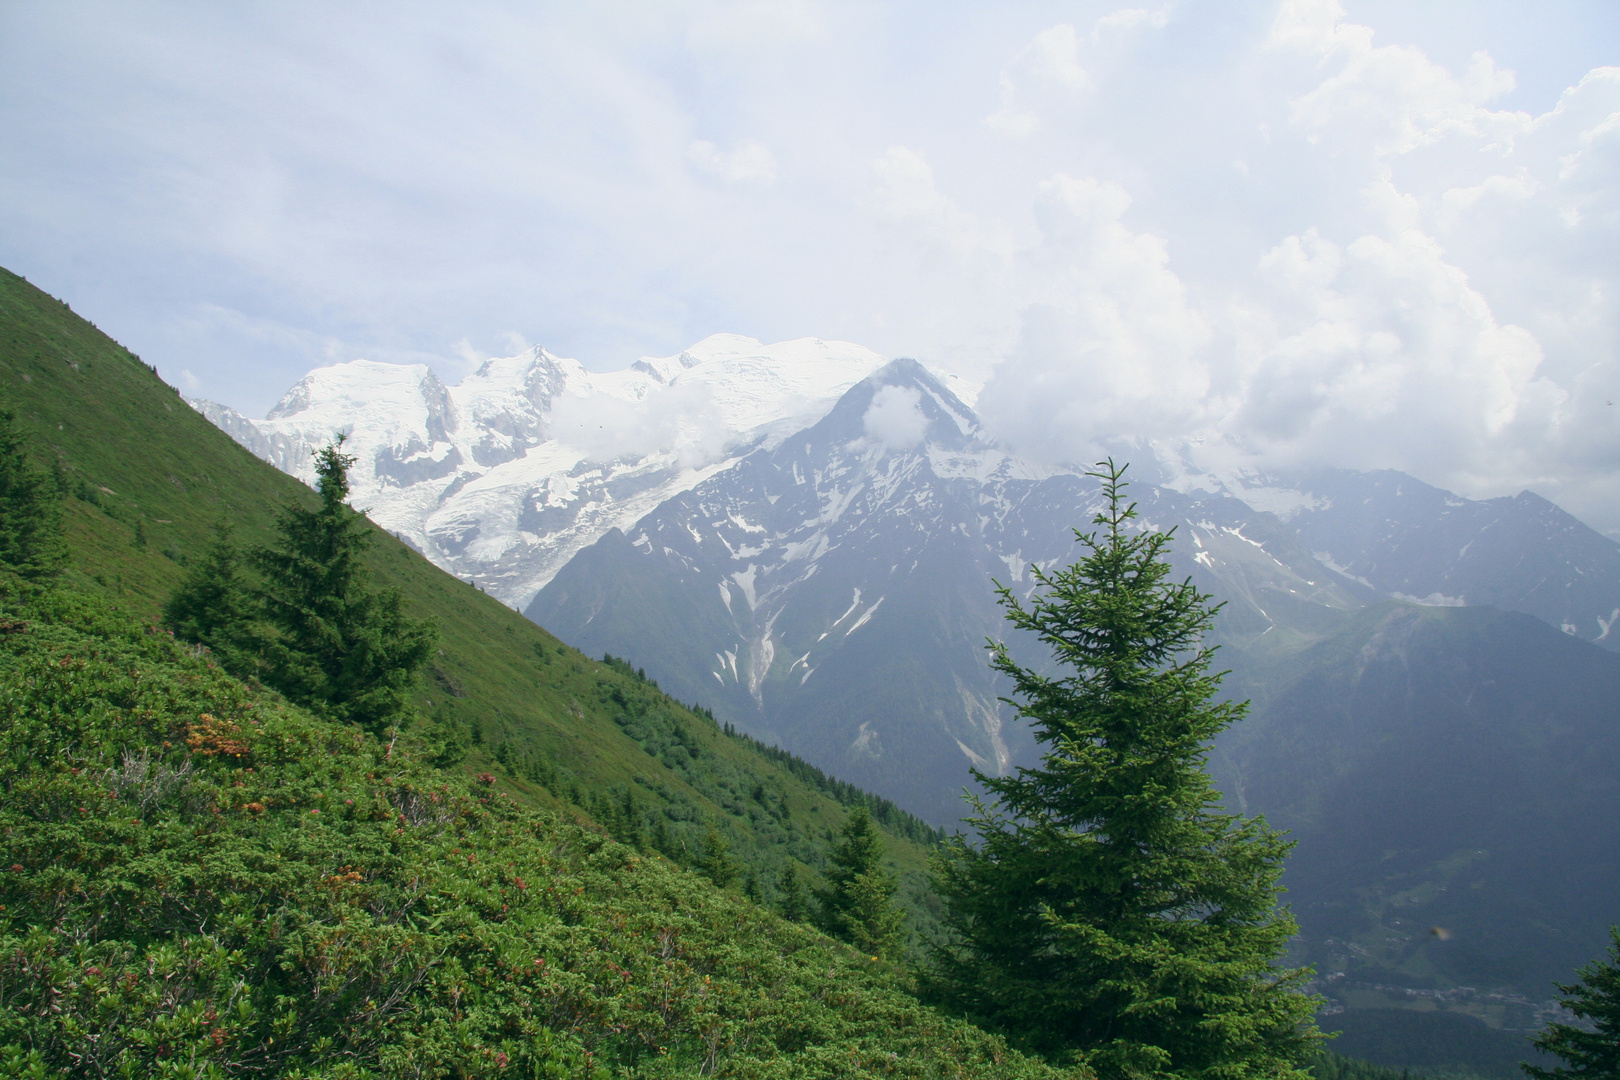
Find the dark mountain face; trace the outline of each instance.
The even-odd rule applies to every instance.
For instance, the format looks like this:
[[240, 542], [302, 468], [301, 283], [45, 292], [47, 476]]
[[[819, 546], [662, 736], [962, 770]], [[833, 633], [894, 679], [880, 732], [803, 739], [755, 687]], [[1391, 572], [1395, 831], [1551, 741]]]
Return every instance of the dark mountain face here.
[[1265, 693], [1247, 720], [1218, 742], [1211, 768], [1235, 809], [1264, 815], [1298, 841], [1284, 880], [1302, 925], [1306, 956], [1323, 973], [1386, 982], [1392, 969], [1414, 986], [1516, 987], [1539, 996], [1601, 949], [1604, 928], [1620, 916], [1620, 682], [1620, 659], [1520, 614], [1473, 608], [1425, 608], [1389, 603], [1359, 614], [1341, 632], [1293, 657], [1245, 672], [1244, 683]]
[[1384, 595], [1398, 595], [1434, 605], [1488, 606], [1530, 614], [1567, 633], [1612, 650], [1620, 650], [1620, 633], [1610, 633], [1620, 613], [1620, 546], [1532, 492], [1482, 501], [1468, 501], [1399, 473], [1331, 471], [1316, 476], [1298, 485], [1317, 502], [1289, 520], [1309, 549]]
[[[1224, 604], [1215, 631], [1232, 696], [1254, 699], [1253, 713], [1215, 746], [1211, 765], [1231, 803], [1293, 829], [1300, 840], [1288, 879], [1313, 958], [1409, 985], [1509, 985], [1542, 995], [1549, 974], [1600, 948], [1602, 925], [1620, 917], [1620, 855], [1591, 823], [1617, 820], [1611, 777], [1620, 775], [1612, 681], [1620, 658], [1534, 620], [1485, 609], [1383, 603], [1391, 593], [1516, 606], [1555, 624], [1566, 617], [1548, 598], [1580, 597], [1589, 579], [1620, 593], [1616, 546], [1533, 495], [1473, 504], [1395, 474], [1327, 474], [1306, 488], [1315, 505], [1286, 521], [1227, 496], [1191, 496], [1140, 482], [1132, 488], [1144, 528], [1175, 529], [1174, 568]], [[1090, 477], [1033, 468], [986, 443], [971, 412], [918, 365], [900, 360], [850, 391], [824, 420], [769, 452], [758, 452], [579, 554], [538, 596], [527, 614], [586, 651], [630, 656], [671, 692], [944, 825], [959, 820], [972, 768], [996, 774], [1031, 761], [1036, 748], [986, 666], [984, 640], [1006, 635], [992, 582], [1030, 589], [1030, 564], [1052, 569], [1077, 557], [1074, 528], [1089, 528], [1099, 491]], [[1043, 662], [1028, 642], [1011, 642], [1027, 663]], [[1569, 881], [1565, 895], [1549, 899], [1546, 880]]]

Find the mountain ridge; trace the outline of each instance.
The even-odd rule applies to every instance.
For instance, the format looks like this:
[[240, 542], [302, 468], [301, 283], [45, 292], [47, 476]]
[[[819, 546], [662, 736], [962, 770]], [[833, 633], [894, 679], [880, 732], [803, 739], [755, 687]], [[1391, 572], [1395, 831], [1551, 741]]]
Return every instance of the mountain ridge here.
[[[488, 360], [454, 388], [445, 386], [426, 365], [402, 366], [356, 361], [311, 372], [260, 421], [204, 400], [191, 403], [255, 454], [298, 476], [307, 472], [311, 452], [341, 429], [360, 451], [356, 497], [384, 526], [446, 568], [522, 610], [574, 555], [615, 528], [627, 532], [658, 505], [824, 418], [846, 390], [887, 361], [852, 344], [806, 339], [766, 346], [738, 335], [715, 335], [672, 357], [640, 359], [620, 372], [596, 374], [537, 348], [519, 356]], [[1605, 648], [1620, 650], [1620, 545], [1532, 493], [1486, 500], [1464, 499], [1401, 473], [1332, 470], [1282, 477], [1243, 474], [1223, 479], [1178, 464], [1145, 446], [1138, 478], [1191, 499], [1230, 496], [1286, 525], [1326, 571], [1384, 596], [1436, 604], [1473, 603], [1522, 610]], [[945, 375], [934, 379], [965, 410], [968, 427], [976, 385]], [[1032, 478], [1084, 470], [1016, 462]], [[1535, 544], [1543, 545], [1551, 561], [1521, 558]]]
[[446, 568], [519, 608], [579, 549], [611, 528], [628, 526], [654, 506], [759, 446], [774, 445], [883, 362], [877, 354], [848, 343], [801, 339], [768, 346], [737, 335], [716, 334], [672, 357], [644, 358], [617, 372], [597, 373], [538, 347], [517, 356], [486, 360], [458, 384], [447, 387], [427, 365], [389, 365], [361, 359], [314, 370], [287, 392], [262, 421], [200, 399], [192, 406], [257, 455], [307, 482], [311, 480], [313, 453], [339, 433], [356, 459], [353, 500], [385, 527]]

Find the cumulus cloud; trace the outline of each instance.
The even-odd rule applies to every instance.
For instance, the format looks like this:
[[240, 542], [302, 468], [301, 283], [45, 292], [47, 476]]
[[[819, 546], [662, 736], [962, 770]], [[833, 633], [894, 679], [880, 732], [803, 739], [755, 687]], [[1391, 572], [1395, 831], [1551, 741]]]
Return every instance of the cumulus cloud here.
[[[1610, 405], [1620, 381], [1614, 357], [1620, 280], [1612, 257], [1599, 255], [1620, 225], [1620, 69], [1593, 70], [1542, 115], [1491, 107], [1514, 87], [1514, 77], [1481, 52], [1456, 76], [1415, 47], [1375, 43], [1372, 29], [1349, 23], [1334, 0], [1287, 0], [1271, 27], [1258, 76], [1275, 87], [1284, 128], [1262, 128], [1261, 162], [1279, 141], [1295, 161], [1322, 160], [1322, 186], [1293, 202], [1291, 215], [1320, 223], [1275, 237], [1244, 266], [1227, 262], [1226, 280], [1190, 279], [1169, 238], [1144, 225], [1165, 206], [1136, 207], [1125, 183], [1060, 174], [1040, 184], [1033, 206], [1040, 236], [1016, 257], [1023, 277], [1019, 340], [989, 380], [979, 404], [990, 430], [1024, 452], [1073, 463], [1146, 439], [1188, 468], [1218, 476], [1328, 466], [1397, 468], [1477, 497], [1533, 487], [1606, 528], [1620, 523], [1603, 505], [1619, 491], [1620, 432]], [[1290, 56], [1311, 60], [1306, 81], [1300, 79]]]
[[[1566, 0], [1494, 7], [1491, 19], [1348, 18], [1338, 0], [1231, 0], [1118, 8], [1090, 21], [1026, 6], [932, 9], [787, 0], [659, 5], [628, 21], [609, 8], [478, 1], [451, 14], [380, 25], [360, 13], [295, 0], [272, 9], [90, 6], [64, 3], [5, 8], [0, 36], [0, 244], [10, 268], [66, 298], [176, 380], [191, 372], [205, 395], [258, 414], [311, 366], [360, 357], [435, 365], [449, 382], [512, 327], [602, 371], [727, 331], [766, 338], [839, 337], [987, 381], [979, 403], [989, 429], [1036, 456], [1083, 462], [1122, 439], [1150, 439], [1223, 470], [1381, 464], [1481, 497], [1532, 487], [1605, 528], [1620, 530], [1620, 260], [1620, 68], [1606, 67], [1617, 18], [1607, 7]], [[563, 403], [554, 423], [598, 457], [671, 452], [699, 462], [716, 452], [702, 398], [659, 392], [640, 402], [603, 397]]]
[[[1413, 461], [1453, 476], [1476, 476], [1492, 458], [1518, 458], [1547, 438], [1568, 393], [1537, 374], [1544, 356], [1537, 340], [1522, 327], [1500, 324], [1483, 298], [1429, 236], [1408, 220], [1385, 235], [1363, 235], [1342, 250], [1313, 233], [1288, 238], [1262, 260], [1262, 273], [1277, 287], [1277, 321], [1252, 346], [1235, 409], [1223, 420], [1234, 441], [1266, 458], [1300, 463], [1410, 468]], [[1396, 199], [1388, 188], [1370, 197]]]
[[1053, 95], [1067, 97], [1081, 93], [1091, 87], [1091, 80], [1079, 62], [1079, 37], [1073, 25], [1065, 23], [1044, 29], [1015, 57], [1012, 69], [1003, 74], [1001, 81], [1001, 108], [983, 121], [990, 127], [1010, 137], [1026, 137], [1040, 129], [1041, 119], [1031, 100]]
[[1062, 23], [1040, 30], [1017, 54], [1000, 79], [1000, 108], [983, 120], [986, 126], [1004, 136], [1020, 139], [1035, 135], [1047, 123], [1071, 111], [1097, 84], [1082, 61], [1082, 53], [1090, 53], [1100, 62], [1107, 62], [1106, 50], [1137, 29], [1159, 29], [1169, 21], [1166, 11], [1124, 7], [1098, 18], [1088, 34], [1081, 34], [1072, 23]]
[[867, 441], [893, 453], [913, 449], [922, 443], [927, 433], [928, 421], [920, 406], [921, 394], [916, 388], [896, 385], [885, 385], [878, 389], [863, 417], [863, 428]]
[[967, 213], [937, 187], [932, 168], [922, 154], [903, 146], [893, 146], [872, 164], [875, 180], [874, 189], [877, 205], [890, 221], [902, 227], [913, 237], [933, 249], [933, 254], [945, 254], [957, 259], [966, 258], [989, 247], [999, 246], [996, 239], [986, 234], [975, 217]]
[[1184, 284], [1170, 268], [1164, 239], [1129, 228], [1123, 218], [1132, 200], [1119, 185], [1060, 175], [1042, 185], [1037, 210], [1043, 241], [1028, 257], [1032, 276], [1042, 282], [1043, 298], [1024, 309], [1020, 342], [978, 400], [979, 411], [1004, 440], [1026, 453], [1055, 460], [1089, 460], [1103, 440], [1119, 435], [1151, 437], [1196, 426], [1211, 384], [1201, 355], [1211, 336], [1204, 318], [1189, 306]]
[[730, 151], [722, 151], [715, 143], [703, 140], [695, 140], [689, 145], [688, 158], [701, 170], [730, 183], [747, 183], [770, 184], [777, 178], [777, 161], [767, 146], [755, 140], [745, 138]]
[[548, 419], [547, 436], [582, 452], [590, 462], [632, 461], [650, 455], [671, 455], [681, 467], [700, 467], [725, 457], [728, 429], [724, 418], [714, 404], [709, 388], [700, 382], [679, 382], [653, 389], [640, 399], [599, 390], [588, 393], [568, 393], [554, 399]]
[[1365, 138], [1380, 155], [1405, 153], [1453, 134], [1465, 134], [1505, 143], [1527, 130], [1532, 120], [1526, 113], [1489, 110], [1485, 104], [1515, 88], [1514, 74], [1498, 69], [1489, 54], [1476, 51], [1463, 75], [1458, 78], [1414, 46], [1373, 45], [1373, 28], [1346, 22], [1339, 0], [1284, 0], [1268, 43], [1274, 47], [1298, 50], [1338, 67], [1327, 79], [1292, 101], [1291, 120], [1320, 141], [1330, 129], [1335, 139]]

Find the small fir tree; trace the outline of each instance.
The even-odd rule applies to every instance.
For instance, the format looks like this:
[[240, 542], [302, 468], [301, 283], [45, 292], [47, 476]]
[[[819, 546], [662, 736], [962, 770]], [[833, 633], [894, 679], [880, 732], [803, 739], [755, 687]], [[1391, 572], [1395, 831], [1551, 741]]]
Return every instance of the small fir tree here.
[[1590, 1028], [1553, 1022], [1533, 1043], [1536, 1049], [1562, 1059], [1566, 1066], [1547, 1069], [1529, 1065], [1520, 1066], [1535, 1080], [1620, 1080], [1620, 927], [1611, 927], [1607, 962], [1595, 960], [1577, 971], [1578, 981], [1572, 984], [1557, 984], [1559, 1004], [1587, 1023]]
[[1134, 529], [1135, 508], [1122, 500], [1124, 469], [1101, 463], [1104, 505], [1094, 521], [1101, 531], [1075, 535], [1086, 552], [1078, 563], [1050, 575], [1032, 567], [1036, 591], [1026, 602], [997, 585], [1007, 619], [1051, 648], [1058, 673], [1048, 676], [1014, 662], [1004, 644], [991, 643], [992, 665], [1015, 684], [1014, 705], [1046, 749], [1040, 765], [1003, 778], [975, 774], [987, 795], [971, 799], [974, 842], [955, 836], [934, 861], [950, 937], [934, 950], [932, 988], [944, 999], [1049, 1056], [1084, 1061], [1101, 1077], [1304, 1078], [1318, 1036], [1310, 1022], [1316, 1002], [1299, 990], [1309, 971], [1276, 966], [1296, 923], [1276, 902], [1288, 842], [1263, 822], [1221, 813], [1204, 762], [1210, 739], [1244, 714], [1244, 706], [1215, 700], [1220, 676], [1209, 673], [1213, 650], [1202, 644], [1217, 609], [1188, 582], [1172, 583], [1165, 555], [1172, 535]]
[[808, 914], [807, 896], [797, 867], [793, 862], [785, 863], [778, 885], [778, 910], [783, 918], [795, 922], [804, 922]]
[[817, 891], [822, 929], [874, 957], [895, 958], [903, 944], [904, 912], [892, 903], [898, 880], [882, 867], [883, 848], [878, 831], [866, 807], [856, 807], [850, 814], [838, 841], [829, 853], [825, 888]]
[[730, 853], [729, 843], [711, 820], [706, 826], [702, 855], [695, 864], [697, 869], [706, 876], [718, 888], [725, 889], [736, 881], [742, 869], [741, 865]]
[[202, 559], [196, 562], [163, 607], [163, 622], [178, 638], [206, 646], [226, 669], [242, 678], [254, 673], [255, 639], [249, 587], [242, 573], [240, 552], [236, 545], [232, 525], [222, 520], [213, 526], [214, 537]]
[[265, 680], [290, 699], [330, 718], [354, 723], [379, 734], [404, 719], [409, 692], [430, 655], [436, 635], [431, 622], [410, 620], [404, 615], [399, 591], [371, 589], [361, 559], [372, 538], [362, 516], [345, 504], [350, 490], [347, 473], [355, 458], [342, 452], [342, 436], [316, 455], [318, 507], [312, 511], [294, 500], [286, 505], [278, 519], [279, 541], [275, 546], [256, 549], [250, 557], [265, 579], [260, 596], [264, 617], [272, 631], [264, 643]]
[[68, 551], [62, 528], [60, 495], [54, 477], [35, 469], [30, 462], [27, 451], [28, 440], [18, 423], [14, 412], [8, 405], [0, 405], [0, 568], [37, 583], [47, 583], [54, 580], [67, 565]]

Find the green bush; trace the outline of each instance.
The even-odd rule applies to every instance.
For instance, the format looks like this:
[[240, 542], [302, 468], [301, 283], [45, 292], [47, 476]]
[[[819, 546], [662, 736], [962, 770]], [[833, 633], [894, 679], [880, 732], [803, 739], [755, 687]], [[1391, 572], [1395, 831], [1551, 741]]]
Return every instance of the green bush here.
[[431, 768], [407, 736], [391, 748], [367, 733], [254, 693], [165, 632], [128, 621], [99, 600], [3, 577], [0, 590], [0, 818], [7, 854], [0, 882], [0, 1076], [54, 1075], [191, 1077], [766, 1076], [1030, 1077], [1063, 1075], [1009, 1051], [1001, 1040], [918, 1005], [899, 974], [665, 862]]

